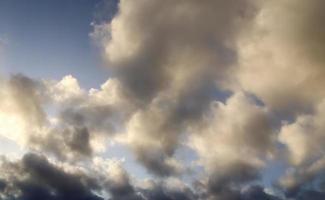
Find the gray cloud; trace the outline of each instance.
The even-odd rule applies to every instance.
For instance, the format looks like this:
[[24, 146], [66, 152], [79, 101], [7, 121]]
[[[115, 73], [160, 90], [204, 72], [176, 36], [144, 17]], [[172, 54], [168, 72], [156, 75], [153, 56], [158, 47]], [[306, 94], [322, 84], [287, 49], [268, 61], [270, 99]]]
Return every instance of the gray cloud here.
[[236, 51], [235, 46], [236, 36], [244, 26], [248, 25], [255, 13], [255, 3], [249, 0], [241, 1], [208, 1], [201, 3], [194, 1], [149, 1], [143, 0], [136, 3], [132, 1], [121, 1], [116, 16], [109, 23], [95, 26], [95, 31], [92, 36], [102, 40], [105, 51], [105, 57], [112, 72], [121, 82], [124, 87], [133, 97], [138, 109], [132, 116], [128, 124], [129, 145], [136, 153], [137, 157], [152, 173], [165, 176], [175, 173], [175, 167], [170, 162], [178, 143], [179, 138], [185, 131], [186, 124], [199, 119], [208, 108], [218, 88], [215, 83], [226, 81], [228, 72], [236, 62]]
[[[121, 130], [125, 119], [127, 119], [129, 114], [132, 109], [132, 103], [125, 100], [126, 96], [120, 88], [119, 81], [112, 79], [108, 80], [99, 90], [93, 89], [87, 92], [81, 89], [76, 79], [71, 76], [64, 77], [61, 81], [42, 80], [36, 80], [20, 75], [14, 75], [8, 79], [2, 79], [0, 107], [1, 111], [0, 117], [4, 124], [0, 129], [0, 134], [14, 141], [28, 149], [44, 151], [63, 159], [69, 159], [76, 160], [83, 158], [90, 157], [97, 149], [100, 145], [104, 145], [107, 137], [112, 137]], [[56, 111], [47, 114], [48, 109]]]
[[49, 162], [45, 157], [34, 154], [26, 154], [20, 162], [13, 162], [2, 160], [1, 171], [1, 176], [4, 176], [5, 186], [1, 193], [1, 198], [6, 200], [9, 199], [13, 199], [17, 200], [24, 199], [30, 200], [45, 199], [62, 200], [67, 199], [74, 200], [100, 200], [101, 198], [93, 194], [92, 190], [97, 190], [98, 186], [89, 178], [82, 175], [66, 173], [63, 170]]
[[[90, 35], [101, 43], [112, 77], [98, 89], [83, 90], [73, 76], [66, 76], [61, 81], [34, 80], [19, 74], [0, 81], [0, 134], [33, 151], [43, 151], [50, 159], [54, 154], [57, 164], [37, 154], [28, 154], [20, 161], [14, 162], [4, 161], [0, 175], [0, 199], [54, 199], [102, 199], [96, 193], [106, 192], [112, 200], [151, 199], [164, 199], [251, 200], [255, 199], [270, 200], [282, 199], [269, 194], [262, 186], [250, 186], [260, 181], [260, 173], [270, 160], [283, 159], [290, 167], [276, 185], [287, 197], [299, 200], [324, 198], [324, 189], [321, 184], [324, 171], [324, 83], [324, 40], [323, 12], [324, 4], [322, 0], [306, 1], [277, 0], [272, 2], [248, 0], [207, 0], [203, 3], [195, 0], [164, 1], [152, 0], [120, 0], [116, 16], [109, 17], [109, 21], [94, 25], [94, 32]], [[98, 152], [105, 150], [108, 140], [122, 142], [134, 152], [135, 158], [157, 179], [143, 185], [139, 184], [120, 165], [105, 175], [105, 168], [92, 170], [77, 166], [88, 172], [84, 174], [72, 173], [63, 167], [72, 161], [79, 165], [92, 161]], [[193, 166], [202, 167], [203, 171], [193, 188], [179, 181], [169, 182], [172, 177], [182, 178], [183, 173], [188, 172], [188, 166], [174, 156], [180, 145], [187, 145], [196, 152], [198, 157]], [[218, 94], [227, 91], [230, 95], [226, 97], [218, 100]], [[283, 116], [292, 120], [285, 123]]]
[[11, 77], [8, 83], [8, 89], [12, 96], [12, 100], [16, 102], [15, 103], [26, 121], [36, 126], [41, 126], [46, 120], [45, 114], [42, 107], [42, 104], [44, 100], [44, 94], [42, 94], [43, 88], [42, 84], [39, 82], [29, 78], [20, 74], [18, 74]]
[[[109, 162], [107, 166], [102, 162], [93, 163], [89, 169], [64, 165], [53, 161], [50, 161], [43, 156], [37, 154], [29, 153], [23, 156], [21, 160], [12, 161], [2, 158], [0, 168], [1, 187], [0, 194], [1, 199], [8, 200], [14, 200], [31, 199], [36, 200], [40, 199], [63, 200], [69, 199], [84, 200], [97, 200], [106, 199], [98, 195], [105, 191], [109, 193], [111, 200], [189, 200], [212, 199], [229, 199], [252, 200], [258, 196], [263, 200], [277, 200], [277, 198], [264, 192], [262, 188], [257, 186], [250, 187], [244, 191], [234, 190], [230, 189], [229, 185], [219, 182], [223, 187], [222, 192], [218, 189], [214, 188], [209, 189], [204, 195], [197, 189], [193, 189], [186, 185], [180, 180], [172, 178], [159, 181], [155, 180], [147, 180], [135, 182], [123, 168], [119, 163]], [[251, 179], [246, 173], [237, 176], [241, 176], [240, 181], [245, 181]], [[103, 170], [108, 168], [107, 175]], [[210, 181], [209, 187], [213, 185]]]
[[[164, 1], [164, 2], [144, 0], [136, 3], [129, 1], [121, 1], [119, 5], [119, 10], [117, 14], [107, 26], [107, 34], [110, 40], [105, 46], [107, 55], [111, 68], [116, 72], [118, 77], [134, 95], [141, 99], [146, 99], [151, 100], [161, 91], [174, 86], [183, 75], [189, 83], [193, 78], [203, 82], [209, 73], [219, 74], [220, 79], [224, 70], [234, 61], [232, 45], [235, 36], [242, 26], [246, 25], [246, 21], [254, 14], [254, 6], [251, 1], [208, 1], [204, 4], [193, 1]], [[217, 13], [215, 9], [219, 9]]]

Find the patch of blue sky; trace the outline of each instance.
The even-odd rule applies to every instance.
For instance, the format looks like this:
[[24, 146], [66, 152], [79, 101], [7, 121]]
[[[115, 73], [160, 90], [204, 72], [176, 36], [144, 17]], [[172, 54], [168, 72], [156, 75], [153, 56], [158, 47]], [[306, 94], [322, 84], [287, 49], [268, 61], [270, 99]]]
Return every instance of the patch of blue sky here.
[[60, 79], [64, 76], [70, 74], [74, 76], [80, 81], [81, 85], [87, 88], [96, 87], [105, 81], [109, 76], [109, 72], [104, 66], [100, 58], [99, 48], [98, 50], [89, 37], [89, 34], [93, 28], [91, 24], [98, 4], [105, 0], [82, 0], [77, 2], [58, 0], [54, 1], [48, 0], [32, 0], [27, 2], [23, 2], [16, 0], [5, 0], [0, 2], [0, 35], [6, 39], [5, 52], [5, 57], [2, 66], [2, 71], [7, 74], [18, 73], [22, 73], [31, 77], [38, 78]]

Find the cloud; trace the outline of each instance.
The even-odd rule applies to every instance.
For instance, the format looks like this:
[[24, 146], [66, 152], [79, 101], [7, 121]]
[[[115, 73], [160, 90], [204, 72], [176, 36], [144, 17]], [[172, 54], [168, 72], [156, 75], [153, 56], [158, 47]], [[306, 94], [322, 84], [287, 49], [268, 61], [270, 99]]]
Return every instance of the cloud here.
[[131, 96], [137, 107], [136, 112], [132, 114], [131, 119], [127, 124], [128, 138], [128, 143], [135, 152], [138, 159], [152, 173], [163, 176], [177, 173], [177, 164], [172, 157], [178, 145], [179, 138], [185, 131], [186, 123], [200, 119], [214, 97], [214, 93], [219, 89], [215, 82], [223, 82], [227, 79], [226, 75], [236, 62], [235, 38], [243, 27], [247, 25], [255, 13], [255, 3], [249, 0], [241, 1], [208, 1], [203, 4], [196, 1], [149, 1], [143, 0], [136, 2], [124, 0], [119, 3], [118, 11], [111, 21], [104, 24], [95, 25], [95, 30], [92, 36], [100, 40], [105, 51], [104, 56], [114, 77], [121, 81], [122, 86]]
[[1, 110], [0, 115], [1, 120], [0, 127], [0, 134], [5, 137], [8, 138], [29, 149], [47, 152], [63, 159], [73, 159], [77, 160], [83, 157], [88, 157], [92, 155], [94, 151], [99, 151], [101, 146], [105, 146], [105, 138], [114, 136], [121, 128], [124, 122], [133, 108], [131, 103], [123, 99], [127, 97], [120, 88], [118, 81], [113, 79], [105, 82], [100, 90], [93, 89], [86, 91], [80, 88], [77, 80], [71, 76], [64, 77], [61, 81], [45, 80], [34, 80], [22, 75], [15, 75], [7, 79], [2, 79], [0, 107]]
[[98, 189], [96, 185], [87, 177], [82, 175], [68, 173], [48, 161], [45, 157], [34, 154], [26, 154], [20, 161], [12, 162], [2, 158], [1, 169], [1, 176], [5, 182], [5, 186], [1, 193], [1, 198], [4, 199], [47, 199], [59, 200], [68, 199], [76, 199], [100, 200], [101, 198], [93, 194], [92, 190]]
[[16, 141], [22, 144], [27, 143], [29, 135], [36, 133], [46, 121], [46, 117], [42, 106], [45, 100], [44, 96], [42, 93], [42, 85], [38, 82], [26, 77], [22, 75], [14, 75], [9, 80], [1, 79], [1, 86], [0, 94], [1, 98], [0, 103], [0, 108], [1, 112], [0, 115], [1, 121], [0, 130], [0, 134], [5, 137]]
[[287, 148], [288, 159], [292, 166], [291, 170], [288, 170], [286, 174], [280, 179], [279, 184], [286, 189], [287, 194], [295, 197], [298, 199], [315, 199], [322, 198], [325, 193], [321, 185], [324, 180], [325, 161], [323, 152], [324, 152], [324, 102], [323, 100], [319, 105], [316, 106], [315, 111], [311, 114], [304, 114], [300, 115], [291, 123], [283, 125], [279, 135], [279, 139]]
[[322, 123], [324, 98], [323, 82], [324, 70], [324, 60], [322, 55], [324, 51], [322, 44], [324, 39], [323, 28], [322, 21], [324, 2], [320, 1], [287, 1], [275, 1], [262, 3], [259, 13], [255, 19], [255, 25], [239, 37], [238, 44], [239, 66], [235, 73], [239, 81], [239, 87], [252, 93], [259, 97], [272, 112], [285, 114], [287, 118], [283, 119], [283, 115], [277, 115], [276, 120], [281, 121], [278, 141], [284, 145], [283, 156], [277, 159], [287, 158], [290, 166], [284, 175], [280, 178], [279, 183], [289, 197], [296, 199], [320, 199], [324, 194], [320, 184], [323, 180], [324, 165], [323, 150], [323, 127]]
[[293, 123], [285, 124], [282, 128], [279, 137], [280, 141], [287, 145], [290, 155], [290, 159], [294, 165], [302, 165], [313, 160], [323, 157], [324, 145], [324, 134], [325, 129], [324, 124], [325, 104], [323, 100], [316, 108], [313, 114], [305, 114], [299, 115]]
[[[107, 26], [106, 30], [110, 39], [108, 43], [104, 44], [108, 60], [112, 69], [127, 88], [139, 98], [150, 100], [160, 91], [170, 87], [186, 87], [183, 82], [185, 78], [188, 82], [201, 76], [204, 77], [212, 73], [221, 77], [223, 72], [232, 63], [232, 57], [234, 53], [232, 47], [233, 40], [238, 31], [254, 13], [254, 6], [251, 1], [209, 1], [203, 4], [195, 1], [182, 2], [166, 1], [163, 2], [143, 0], [137, 3], [130, 1], [121, 1], [119, 4], [119, 10], [117, 14]], [[219, 8], [218, 12], [214, 9]], [[206, 81], [202, 79], [199, 81]]]
[[274, 150], [275, 135], [271, 127], [268, 115], [268, 111], [263, 107], [256, 105], [250, 97], [242, 93], [238, 93], [229, 98], [225, 104], [221, 102], [212, 102], [210, 112], [204, 118], [204, 120], [191, 128], [192, 132], [190, 144], [199, 154], [201, 162], [208, 172], [213, 172], [216, 170], [225, 170], [230, 169], [237, 164], [245, 163], [259, 168], [263, 165], [264, 160], [270, 156]]
[[[272, 2], [248, 0], [208, 0], [203, 3], [195, 0], [180, 1], [166, 0], [120, 0], [116, 14], [106, 21], [94, 22], [91, 37], [99, 42], [103, 50], [103, 56], [112, 75], [100, 88], [87, 90], [80, 86], [77, 79], [70, 75], [64, 77], [60, 80], [36, 80], [20, 75], [0, 79], [0, 135], [10, 139], [25, 147], [26, 151], [43, 152], [43, 156], [31, 153], [15, 161], [3, 159], [0, 174], [0, 199], [53, 199], [82, 199], [87, 200], [108, 198], [112, 200], [202, 199], [213, 200], [275, 200], [284, 199], [268, 193], [261, 183], [261, 173], [272, 160], [287, 163], [288, 168], [272, 187], [284, 192], [287, 199], [306, 200], [322, 199], [324, 195], [324, 120], [325, 116], [324, 73], [324, 42], [323, 9], [325, 4], [321, 0], [307, 1], [277, 0]], [[124, 169], [122, 163], [100, 158], [109, 140], [122, 143], [134, 153], [135, 159], [152, 175], [153, 180], [139, 180]], [[184, 145], [194, 151], [192, 166], [177, 157], [177, 151]], [[194, 175], [194, 184], [183, 180], [191, 171]], [[195, 173], [196, 168], [202, 168], [202, 173]]]
[[[213, 102], [209, 111], [201, 122], [190, 128], [192, 134], [190, 138], [189, 145], [199, 154], [199, 163], [205, 168], [205, 173], [208, 178], [199, 184], [203, 189], [204, 199], [250, 199], [252, 194], [247, 194], [243, 195], [241, 191], [245, 185], [250, 184], [260, 179], [260, 170], [265, 166], [265, 161], [271, 158], [274, 152], [275, 134], [271, 128], [268, 112], [264, 107], [257, 105], [252, 97], [243, 93], [237, 93], [230, 97], [225, 103], [219, 102]], [[259, 195], [270, 196], [263, 193]], [[264, 197], [267, 199], [272, 197]]]
[[247, 200], [259, 199], [266, 200], [279, 200], [281, 199], [277, 197], [266, 193], [262, 187], [260, 186], [251, 186], [253, 187], [249, 187], [244, 193], [242, 199]]
[[324, 2], [319, 0], [308, 2], [300, 0], [296, 1], [286, 0], [284, 1], [275, 1], [262, 3], [259, 13], [255, 19], [255, 25], [251, 28], [246, 30], [246, 33], [241, 35], [238, 41], [238, 52], [239, 68], [235, 70], [241, 87], [257, 95], [264, 103], [280, 112], [289, 113], [298, 113], [310, 109], [313, 105], [324, 98], [323, 82], [324, 70], [324, 60], [322, 54], [324, 51], [322, 44], [324, 40], [322, 15], [323, 15]]
[[218, 200], [254, 200], [258, 199], [265, 200], [282, 200], [282, 198], [273, 195], [266, 192], [266, 189], [259, 185], [255, 184], [246, 185], [245, 187], [241, 189], [229, 187], [229, 185], [220, 185], [216, 188], [213, 188], [213, 185], [201, 182], [196, 184], [198, 197], [197, 199]]
[[[155, 200], [159, 199], [174, 200], [196, 200], [200, 199], [199, 194], [194, 190], [189, 187], [180, 180], [175, 178], [171, 178], [161, 181], [148, 180], [134, 181], [124, 169], [119, 161], [109, 160], [104, 160], [101, 158], [94, 159], [89, 168], [71, 166], [53, 161], [50, 161], [41, 155], [32, 153], [27, 153], [20, 159], [12, 161], [3, 157], [0, 164], [1, 176], [1, 184], [0, 197], [5, 200], [10, 199], [16, 200], [25, 199], [40, 199], [63, 200], [67, 199], [90, 200], [98, 200], [105, 199], [98, 194], [104, 195], [105, 190], [109, 195], [111, 200]], [[255, 187], [241, 193], [240, 196], [245, 200], [250, 200], [259, 195], [265, 197], [265, 200], [271, 199], [271, 195], [264, 193], [260, 187]]]

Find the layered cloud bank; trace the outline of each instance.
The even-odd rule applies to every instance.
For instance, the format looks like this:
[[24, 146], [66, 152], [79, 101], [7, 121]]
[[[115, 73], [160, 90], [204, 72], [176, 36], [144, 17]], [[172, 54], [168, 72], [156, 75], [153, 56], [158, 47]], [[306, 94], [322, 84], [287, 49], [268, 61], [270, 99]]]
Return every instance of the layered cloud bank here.
[[[323, 23], [325, 3], [321, 0], [281, 0], [272, 1], [238, 0], [164, 0], [120, 0], [116, 14], [111, 21], [94, 25], [94, 31], [89, 35], [101, 45], [103, 56], [112, 75], [99, 89], [86, 90], [81, 88], [76, 78], [68, 75], [61, 80], [36, 80], [20, 75], [0, 79], [0, 135], [13, 141], [32, 153], [27, 153], [19, 158], [2, 157], [0, 169], [0, 199], [8, 200], [49, 199], [90, 200], [95, 199], [130, 200], [186, 199], [229, 200], [316, 200], [325, 198], [324, 179], [325, 161], [324, 157], [325, 135], [324, 50], [325, 35]], [[118, 161], [103, 159], [101, 153], [107, 151], [109, 141], [119, 143], [131, 150], [137, 162], [153, 176], [147, 180], [139, 180]], [[287, 165], [280, 177], [275, 177], [271, 186], [265, 186], [262, 181], [263, 173], [271, 164], [279, 162]], [[192, 150], [191, 165], [177, 157], [177, 152], [184, 148]]]

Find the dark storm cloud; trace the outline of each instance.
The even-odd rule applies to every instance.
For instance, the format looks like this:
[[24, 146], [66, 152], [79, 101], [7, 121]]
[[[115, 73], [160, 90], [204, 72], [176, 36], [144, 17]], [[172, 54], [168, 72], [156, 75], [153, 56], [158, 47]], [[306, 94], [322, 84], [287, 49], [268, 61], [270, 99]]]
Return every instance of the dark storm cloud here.
[[140, 186], [134, 186], [122, 187], [119, 189], [120, 191], [124, 190], [124, 192], [119, 192], [118, 195], [113, 193], [112, 200], [143, 200], [141, 199], [150, 200], [214, 200], [280, 200], [280, 198], [265, 192], [263, 187], [258, 185], [253, 185], [249, 186], [243, 191], [237, 188], [230, 184], [220, 185], [218, 191], [213, 191], [206, 186], [202, 184], [201, 185], [204, 191], [202, 192], [198, 186], [193, 189], [187, 186], [172, 185], [168, 185], [167, 181], [163, 181], [161, 182], [152, 182], [150, 187], [144, 188]]
[[7, 184], [6, 184], [5, 180], [0, 180], [0, 190], [1, 192], [5, 189]]
[[[145, 183], [140, 182], [136, 184], [131, 180], [127, 172], [119, 166], [111, 170], [111, 174], [104, 176], [96, 176], [90, 167], [87, 172], [81, 171], [68, 171], [63, 167], [47, 160], [44, 156], [30, 153], [23, 156], [22, 160], [13, 161], [9, 161], [3, 158], [0, 166], [1, 176], [1, 186], [0, 195], [3, 200], [39, 200], [43, 199], [54, 200], [101, 200], [105, 198], [95, 195], [105, 191], [109, 193], [111, 200], [199, 200], [203, 199], [248, 200], [255, 200], [254, 198], [259, 197], [259, 200], [277, 200], [276, 198], [265, 193], [261, 187], [253, 187], [242, 192], [231, 189], [230, 185], [225, 184], [224, 189], [218, 192], [209, 190], [205, 195], [200, 194], [198, 190], [190, 188], [179, 180], [170, 179], [158, 181], [151, 180]], [[247, 178], [238, 178], [242, 180]]]
[[[123, 169], [118, 176], [96, 177], [97, 176], [90, 177], [86, 174], [78, 171], [72, 172], [68, 172], [63, 168], [56, 165], [50, 162], [44, 157], [40, 155], [30, 153], [23, 156], [22, 160], [16, 161], [9, 161], [3, 158], [0, 169], [1, 173], [1, 188], [0, 193], [1, 199], [8, 200], [42, 200], [46, 199], [51, 200], [102, 200], [102, 198], [93, 193], [105, 190], [110, 194], [112, 200], [170, 200], [189, 200], [196, 199], [194, 194], [190, 188], [184, 188], [168, 186], [165, 182], [151, 182], [149, 187], [137, 186], [132, 184], [128, 174]], [[104, 182], [101, 181], [103, 177]]]
[[[43, 199], [56, 200], [100, 200], [103, 199], [93, 194], [92, 190], [98, 190], [99, 188], [91, 178], [81, 174], [70, 174], [55, 166], [49, 162], [45, 157], [34, 154], [27, 154], [22, 158], [21, 162], [15, 163], [2, 163], [1, 169], [2, 173], [1, 176], [7, 177], [6, 184], [1, 193], [4, 197], [4, 199], [25, 200], [39, 200]], [[7, 168], [13, 166], [19, 170], [11, 170]]]
[[310, 190], [306, 190], [308, 191], [304, 191], [295, 199], [300, 200], [321, 200], [325, 198], [325, 191], [319, 192], [321, 191]]

